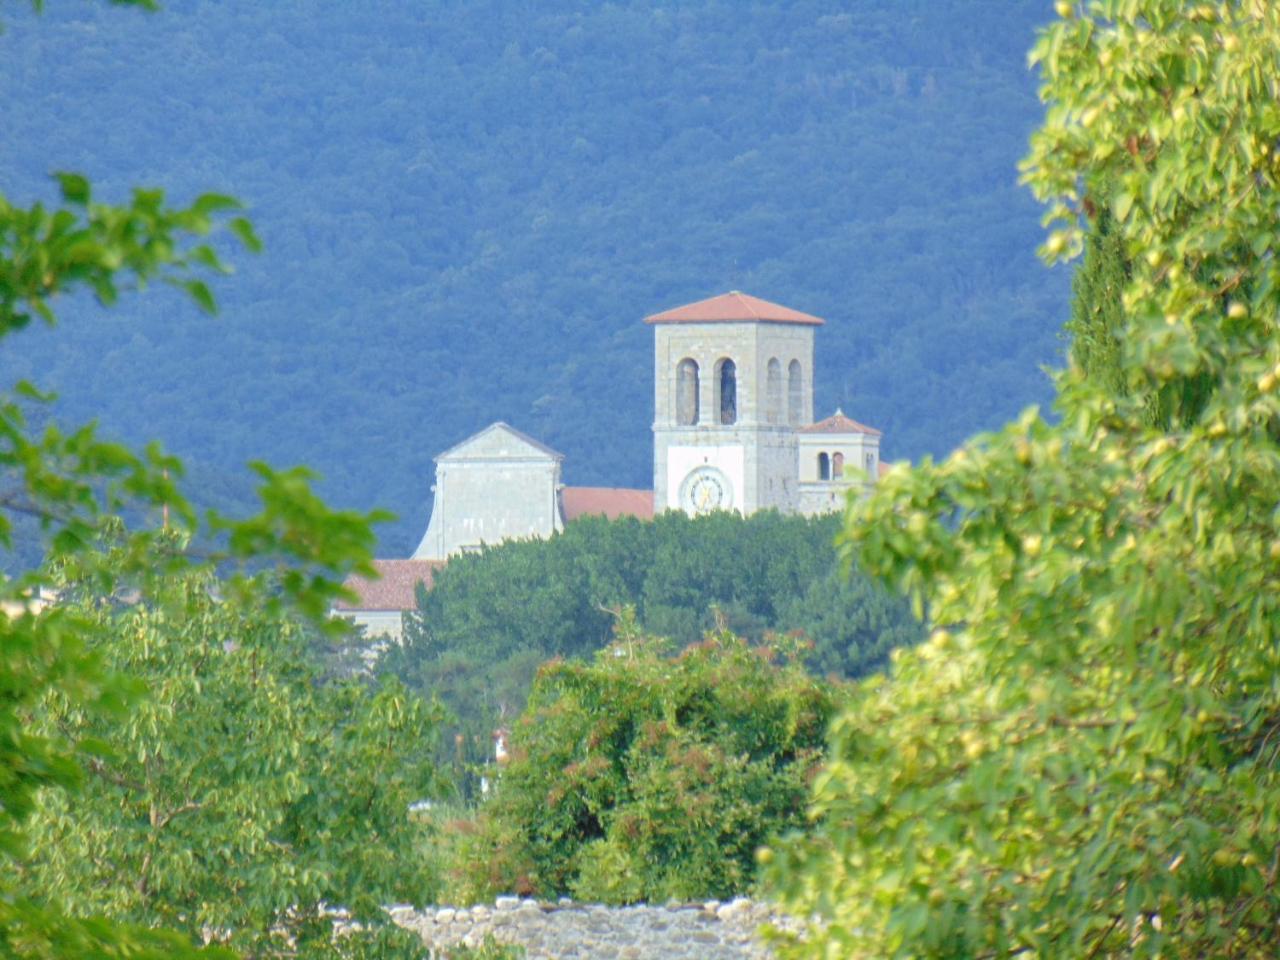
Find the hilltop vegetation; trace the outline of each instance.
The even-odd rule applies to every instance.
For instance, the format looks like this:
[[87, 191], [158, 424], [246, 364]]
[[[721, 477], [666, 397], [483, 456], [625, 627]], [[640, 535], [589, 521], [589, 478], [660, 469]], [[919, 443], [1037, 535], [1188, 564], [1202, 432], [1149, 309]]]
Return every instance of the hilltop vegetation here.
[[[471, 762], [489, 759], [493, 728], [519, 715], [538, 667], [552, 658], [588, 658], [609, 643], [621, 617], [634, 616], [637, 630], [664, 638], [679, 649], [700, 641], [708, 631], [728, 629], [757, 644], [771, 633], [794, 635], [798, 659], [815, 675], [856, 678], [884, 667], [893, 648], [918, 643], [924, 632], [904, 601], [839, 563], [834, 544], [839, 517], [786, 517], [765, 511], [747, 518], [724, 512], [691, 519], [680, 513], [664, 513], [651, 522], [581, 517], [552, 539], [509, 542], [455, 558], [437, 576], [432, 590], [419, 597], [419, 611], [407, 625], [405, 646], [390, 649], [380, 666], [423, 694], [439, 696], [453, 713], [464, 739], [463, 758]], [[447, 736], [445, 757], [457, 758], [457, 745]]]
[[317, 467], [337, 502], [395, 509], [403, 521], [383, 534], [383, 555], [406, 554], [426, 522], [433, 455], [494, 419], [505, 419], [566, 453], [569, 482], [643, 486], [650, 482], [651, 347], [645, 312], [738, 287], [830, 318], [818, 339], [817, 408], [843, 408], [886, 431], [886, 454], [894, 459], [941, 452], [1050, 392], [1039, 365], [1055, 361], [1068, 281], [1034, 262], [1038, 210], [1016, 183], [1015, 165], [1039, 109], [1024, 57], [1035, 25], [1049, 14], [1043, 0], [940, 0], [697, 4], [512, 2], [236, 3], [190, 0], [153, 15], [81, 3], [51, 4], [39, 21], [20, 3], [7, 9], [0, 86], [6, 93], [0, 181], [15, 199], [48, 195], [51, 168], [83, 170], [111, 197], [136, 184], [163, 184], [178, 198], [217, 188], [246, 200], [267, 249], [226, 286], [217, 324], [188, 323], [193, 308], [161, 289], [105, 317], [82, 299], [66, 303], [60, 334], [37, 330], [1, 361], [6, 381], [25, 374], [61, 391], [64, 418], [96, 418], [129, 441], [158, 437], [198, 466], [209, 498], [246, 498], [235, 476], [251, 455]]

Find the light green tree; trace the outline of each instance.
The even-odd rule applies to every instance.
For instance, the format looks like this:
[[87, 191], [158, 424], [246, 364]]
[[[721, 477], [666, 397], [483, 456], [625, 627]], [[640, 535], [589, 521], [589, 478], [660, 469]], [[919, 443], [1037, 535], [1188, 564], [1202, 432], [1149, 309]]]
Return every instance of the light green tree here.
[[[90, 645], [109, 668], [146, 683], [147, 694], [124, 719], [96, 717], [56, 690], [36, 715], [37, 726], [100, 741], [109, 752], [89, 762], [90, 777], [74, 797], [57, 791], [44, 796], [30, 827], [32, 854], [24, 869], [23, 885], [70, 913], [96, 913], [223, 943], [245, 956], [327, 955], [333, 952], [333, 908], [338, 907], [366, 926], [385, 921], [384, 904], [429, 901], [436, 893], [435, 866], [422, 858], [423, 827], [408, 815], [411, 804], [441, 793], [431, 758], [438, 713], [391, 680], [374, 692], [358, 679], [325, 680], [315, 632], [298, 619], [270, 612], [261, 599], [217, 597], [218, 581], [206, 571], [170, 577], [142, 603], [112, 603], [75, 583], [61, 585], [61, 603], [96, 626]], [[354, 940], [338, 940], [338, 954], [349, 953]]]
[[[1122, 392], [1109, 389], [1072, 368], [1059, 378], [1059, 418], [1051, 424], [1033, 410], [995, 435], [978, 438], [945, 460], [891, 473], [866, 505], [851, 506], [843, 541], [851, 557], [928, 605], [938, 629], [920, 649], [896, 653], [891, 674], [868, 681], [833, 727], [830, 761], [813, 786], [814, 835], [761, 856], [775, 863], [776, 888], [794, 910], [825, 921], [783, 952], [795, 957], [1271, 957], [1280, 920], [1280, 685], [1280, 444], [1279, 264], [1280, 6], [1266, 0], [1190, 4], [1179, 0], [1093, 0], [1059, 4], [1061, 19], [1042, 33], [1033, 51], [1048, 109], [1023, 170], [1054, 226], [1043, 252], [1051, 262], [1079, 254], [1085, 233], [1083, 202], [1111, 184], [1107, 202], [1132, 272], [1121, 300]], [[1169, 396], [1169, 426], [1150, 426], [1143, 397]]]

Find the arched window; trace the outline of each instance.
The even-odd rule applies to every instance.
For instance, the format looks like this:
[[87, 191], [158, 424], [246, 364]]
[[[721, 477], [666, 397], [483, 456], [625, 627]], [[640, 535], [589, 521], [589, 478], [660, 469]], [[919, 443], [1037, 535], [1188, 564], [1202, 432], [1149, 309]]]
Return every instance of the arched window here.
[[780, 424], [782, 420], [782, 372], [781, 365], [777, 358], [771, 358], [767, 366], [766, 401], [766, 422], [770, 424]]
[[820, 480], [831, 480], [831, 464], [827, 453], [822, 452], [818, 454], [818, 471]]
[[865, 455], [865, 467], [868, 475], [868, 479], [872, 480], [876, 480], [876, 473], [875, 454], [868, 451]]
[[843, 477], [844, 469], [844, 455], [840, 452], [836, 452], [832, 457], [832, 475], [834, 479], [839, 479]]
[[718, 393], [719, 423], [726, 425], [736, 424], [737, 416], [736, 373], [736, 366], [731, 359], [725, 359], [719, 362]]
[[686, 357], [677, 365], [676, 402], [676, 420], [679, 425], [693, 425], [698, 422], [699, 410], [699, 370], [697, 362]]
[[792, 425], [799, 425], [802, 416], [803, 392], [801, 366], [798, 360], [791, 360], [788, 369], [788, 422]]

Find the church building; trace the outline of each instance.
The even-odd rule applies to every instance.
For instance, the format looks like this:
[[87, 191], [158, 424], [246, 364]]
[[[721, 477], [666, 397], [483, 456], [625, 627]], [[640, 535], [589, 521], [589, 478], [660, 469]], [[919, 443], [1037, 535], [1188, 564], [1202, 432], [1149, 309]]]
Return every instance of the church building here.
[[414, 609], [417, 585], [429, 589], [434, 574], [450, 557], [507, 540], [549, 537], [582, 514], [652, 518], [655, 511], [682, 510], [692, 515], [728, 509], [745, 515], [767, 509], [812, 515], [842, 509], [849, 489], [870, 487], [884, 470], [879, 451], [881, 433], [841, 413], [813, 422], [814, 336], [823, 319], [736, 291], [725, 294], [651, 315], [644, 320], [654, 328], [654, 470], [651, 490], [569, 487], [561, 483], [564, 456], [503, 422], [494, 423], [437, 456], [430, 518], [424, 536], [410, 560], [375, 560], [382, 579], [353, 578], [346, 584], [360, 596], [356, 604], [340, 603], [334, 612], [398, 640], [401, 612]]

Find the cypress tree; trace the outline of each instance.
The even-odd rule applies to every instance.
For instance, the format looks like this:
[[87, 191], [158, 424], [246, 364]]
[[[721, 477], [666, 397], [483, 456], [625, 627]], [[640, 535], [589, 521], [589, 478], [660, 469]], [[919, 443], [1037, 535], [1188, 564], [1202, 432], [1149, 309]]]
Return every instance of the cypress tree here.
[[1095, 385], [1117, 398], [1128, 396], [1130, 391], [1122, 363], [1122, 339], [1125, 320], [1121, 297], [1130, 277], [1130, 265], [1124, 251], [1122, 237], [1106, 207], [1102, 206], [1095, 216], [1086, 242], [1083, 261], [1073, 277], [1071, 312], [1064, 331], [1070, 339], [1070, 358]]
[[[1116, 224], [1106, 204], [1102, 202], [1093, 218], [1085, 246], [1083, 261], [1073, 278], [1071, 312], [1064, 331], [1071, 341], [1070, 358], [1096, 386], [1118, 400], [1134, 395], [1136, 385], [1126, 376], [1123, 358], [1123, 338], [1127, 321], [1123, 306], [1123, 293], [1131, 277], [1131, 263], [1125, 251], [1122, 232]], [[1143, 418], [1148, 425], [1166, 430], [1185, 427], [1197, 419], [1213, 389], [1211, 380], [1202, 374], [1172, 380], [1159, 389], [1150, 391], [1145, 397]]]

